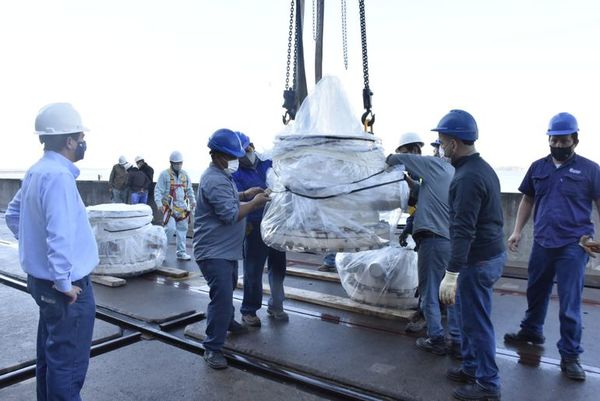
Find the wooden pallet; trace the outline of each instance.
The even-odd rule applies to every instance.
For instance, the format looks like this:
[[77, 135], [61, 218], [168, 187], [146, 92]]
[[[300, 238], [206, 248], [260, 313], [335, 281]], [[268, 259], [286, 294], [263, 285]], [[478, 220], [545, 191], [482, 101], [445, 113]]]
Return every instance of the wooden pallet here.
[[125, 279], [112, 276], [102, 275], [98, 275], [92, 274], [91, 277], [91, 281], [97, 284], [98, 284], [110, 287], [118, 287], [125, 286], [127, 282]]

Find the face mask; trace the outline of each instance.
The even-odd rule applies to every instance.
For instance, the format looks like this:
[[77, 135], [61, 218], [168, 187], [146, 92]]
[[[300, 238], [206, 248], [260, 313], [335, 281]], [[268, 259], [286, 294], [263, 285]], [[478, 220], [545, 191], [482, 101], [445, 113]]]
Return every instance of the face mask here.
[[233, 173], [237, 171], [239, 166], [239, 160], [237, 159], [232, 160], [228, 161], [228, 165], [227, 170], [231, 173]]
[[443, 159], [445, 156], [445, 152], [442, 146], [440, 145], [438, 148], [438, 157]]
[[550, 149], [552, 157], [556, 160], [560, 162], [563, 162], [567, 160], [572, 154], [573, 150], [573, 146], [567, 147], [554, 147], [550, 146]]
[[75, 157], [76, 161], [82, 160], [87, 149], [87, 145], [85, 141], [80, 141], [82, 142], [77, 142], [77, 146], [75, 150]]
[[254, 151], [249, 151], [251, 152], [246, 152], [246, 156], [250, 163], [250, 164], [254, 164], [254, 163], [256, 160], [256, 155]]
[[176, 163], [178, 164], [174, 163], [171, 163], [171, 169], [175, 172], [179, 172], [181, 170], [182, 166], [182, 164]]

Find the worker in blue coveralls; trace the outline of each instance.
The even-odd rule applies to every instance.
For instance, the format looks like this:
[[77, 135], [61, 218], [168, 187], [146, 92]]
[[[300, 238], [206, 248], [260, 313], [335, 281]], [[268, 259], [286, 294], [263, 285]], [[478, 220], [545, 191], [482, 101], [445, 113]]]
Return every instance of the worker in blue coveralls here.
[[507, 333], [504, 340], [508, 343], [527, 343], [544, 344], [543, 326], [553, 285], [556, 279], [559, 301], [560, 339], [557, 344], [561, 357], [561, 369], [568, 378], [575, 380], [584, 380], [586, 375], [579, 361], [579, 356], [583, 351], [581, 344], [582, 330], [581, 307], [585, 268], [588, 261], [586, 250], [579, 244], [581, 236], [593, 236], [594, 228], [591, 217], [593, 203], [600, 209], [600, 167], [594, 162], [574, 153], [578, 143], [578, 124], [574, 116], [568, 113], [559, 113], [550, 120], [547, 132], [550, 149], [550, 155], [533, 162], [518, 189], [523, 195], [517, 213], [514, 230], [508, 240], [509, 249], [516, 251], [521, 237], [522, 230], [534, 210], [534, 241], [528, 266], [527, 309], [519, 331], [515, 333]]
[[[261, 321], [256, 313], [262, 306], [263, 285], [262, 276], [266, 261], [268, 265], [268, 276], [271, 295], [268, 302], [267, 315], [276, 320], [285, 321], [289, 319], [288, 315], [283, 309], [283, 302], [285, 298], [283, 283], [286, 271], [286, 253], [267, 246], [262, 239], [260, 227], [264, 210], [260, 208], [250, 213], [246, 218], [243, 269], [244, 293], [242, 305], [240, 311], [242, 315], [242, 323], [251, 327], [261, 327]], [[240, 193], [256, 186], [267, 190], [266, 175], [272, 164], [271, 160], [262, 160], [255, 151], [254, 146], [247, 135], [237, 132], [246, 155], [239, 159], [239, 169], [231, 175]]]
[[212, 134], [208, 142], [212, 161], [201, 177], [198, 188], [193, 241], [195, 259], [210, 288], [210, 302], [207, 309], [207, 320], [206, 337], [203, 343], [205, 350], [204, 359], [211, 368], [222, 369], [227, 368], [227, 362], [222, 352], [227, 332], [238, 334], [247, 332], [247, 328], [234, 320], [233, 294], [238, 278], [238, 260], [243, 259], [243, 247], [246, 225], [245, 217], [255, 210], [262, 209], [270, 199], [262, 187], [253, 187], [241, 192], [237, 190], [232, 175], [239, 167], [239, 159], [246, 154], [235, 131], [227, 129], [219, 129]]
[[495, 361], [495, 334], [491, 318], [493, 285], [501, 276], [506, 257], [503, 235], [503, 217], [500, 196], [500, 186], [498, 178], [491, 166], [481, 158], [474, 145], [479, 136], [476, 122], [470, 114], [462, 110], [451, 110], [432, 131], [438, 131], [441, 151], [449, 159], [456, 170], [449, 189], [450, 257], [446, 273], [440, 285], [440, 300], [446, 304], [456, 304], [458, 308], [458, 318], [462, 336], [461, 352], [463, 360], [460, 367], [448, 369], [447, 375], [448, 379], [465, 384], [453, 391], [453, 396], [460, 400], [499, 400], [501, 395], [498, 368]]
[[461, 336], [454, 305], [447, 307], [449, 343], [447, 345], [444, 327], [442, 323], [439, 299], [439, 289], [450, 255], [450, 240], [448, 214], [448, 197], [449, 189], [454, 173], [454, 168], [446, 159], [432, 156], [421, 156], [419, 144], [424, 145], [416, 133], [408, 133], [401, 136], [419, 148], [419, 152], [410, 152], [399, 150], [387, 157], [386, 164], [390, 166], [400, 164], [404, 165], [409, 175], [420, 178], [417, 206], [414, 215], [413, 227], [410, 233], [418, 247], [418, 267], [420, 306], [425, 318], [428, 336], [417, 339], [416, 344], [419, 349], [438, 355], [450, 354], [460, 360]]
[[20, 189], [8, 206], [5, 216], [7, 225], [19, 241], [19, 256], [21, 267], [27, 274], [28, 290], [39, 307], [39, 320], [37, 338], [36, 383], [38, 401], [55, 400], [75, 401], [81, 399], [80, 394], [88, 368], [95, 315], [95, 300], [89, 275], [99, 262], [98, 251], [94, 235], [75, 181], [80, 172], [74, 163], [83, 159], [86, 148], [83, 125], [79, 114], [69, 103], [52, 103], [40, 110], [35, 122], [35, 131], [44, 147], [44, 156], [26, 172]]

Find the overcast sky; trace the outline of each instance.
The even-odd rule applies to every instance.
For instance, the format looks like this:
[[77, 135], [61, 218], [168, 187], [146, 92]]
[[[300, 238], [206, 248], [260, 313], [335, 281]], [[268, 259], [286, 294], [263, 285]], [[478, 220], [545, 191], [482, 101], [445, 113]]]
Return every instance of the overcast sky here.
[[[48, 102], [69, 101], [81, 112], [85, 125], [89, 127], [87, 158], [79, 164], [85, 168], [110, 168], [122, 153], [130, 159], [141, 153], [157, 170], [167, 166], [168, 154], [176, 148], [184, 153], [184, 169], [201, 170], [207, 165], [207, 138], [216, 128], [227, 127], [246, 132], [259, 147], [270, 148], [273, 137], [280, 132], [290, 3], [286, 0], [164, 0], [22, 0], [0, 2], [0, 118], [5, 146], [0, 147], [0, 169], [27, 168], [42, 152], [32, 129], [37, 111]], [[480, 129], [479, 151], [495, 166], [525, 166], [548, 153], [545, 131], [551, 116], [564, 110], [575, 114], [581, 127], [579, 153], [600, 162], [600, 3], [596, 0], [484, 0], [366, 0], [369, 66], [377, 135], [383, 138], [387, 151], [393, 151], [398, 135], [408, 130], [422, 133], [428, 141], [435, 138], [429, 130], [452, 108], [462, 108], [474, 114]], [[359, 119], [362, 109], [362, 74], [358, 1], [347, 0], [349, 71], [343, 69], [340, 0], [326, 0], [324, 73], [341, 77]], [[305, 31], [309, 86], [313, 86], [312, 0], [307, 0]]]

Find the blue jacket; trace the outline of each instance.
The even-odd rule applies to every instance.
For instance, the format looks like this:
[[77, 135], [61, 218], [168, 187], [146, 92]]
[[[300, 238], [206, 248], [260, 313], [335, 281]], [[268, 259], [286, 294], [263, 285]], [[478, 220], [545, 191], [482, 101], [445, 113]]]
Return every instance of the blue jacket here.
[[[257, 159], [258, 161], [254, 168], [246, 167], [241, 164], [236, 172], [232, 174], [233, 179], [237, 187], [238, 191], [242, 192], [252, 187], [260, 187], [266, 190], [267, 186], [266, 181], [266, 176], [268, 169], [272, 167], [272, 160], [264, 160]], [[246, 217], [247, 221], [257, 223], [261, 222], [264, 210], [263, 207], [252, 212]]]
[[450, 185], [449, 200], [449, 207], [451, 255], [447, 271], [458, 272], [464, 267], [493, 258], [505, 250], [503, 235], [503, 217], [500, 196], [500, 186], [498, 178], [491, 166], [480, 157], [478, 152], [461, 158], [453, 162], [455, 169], [455, 175]]

